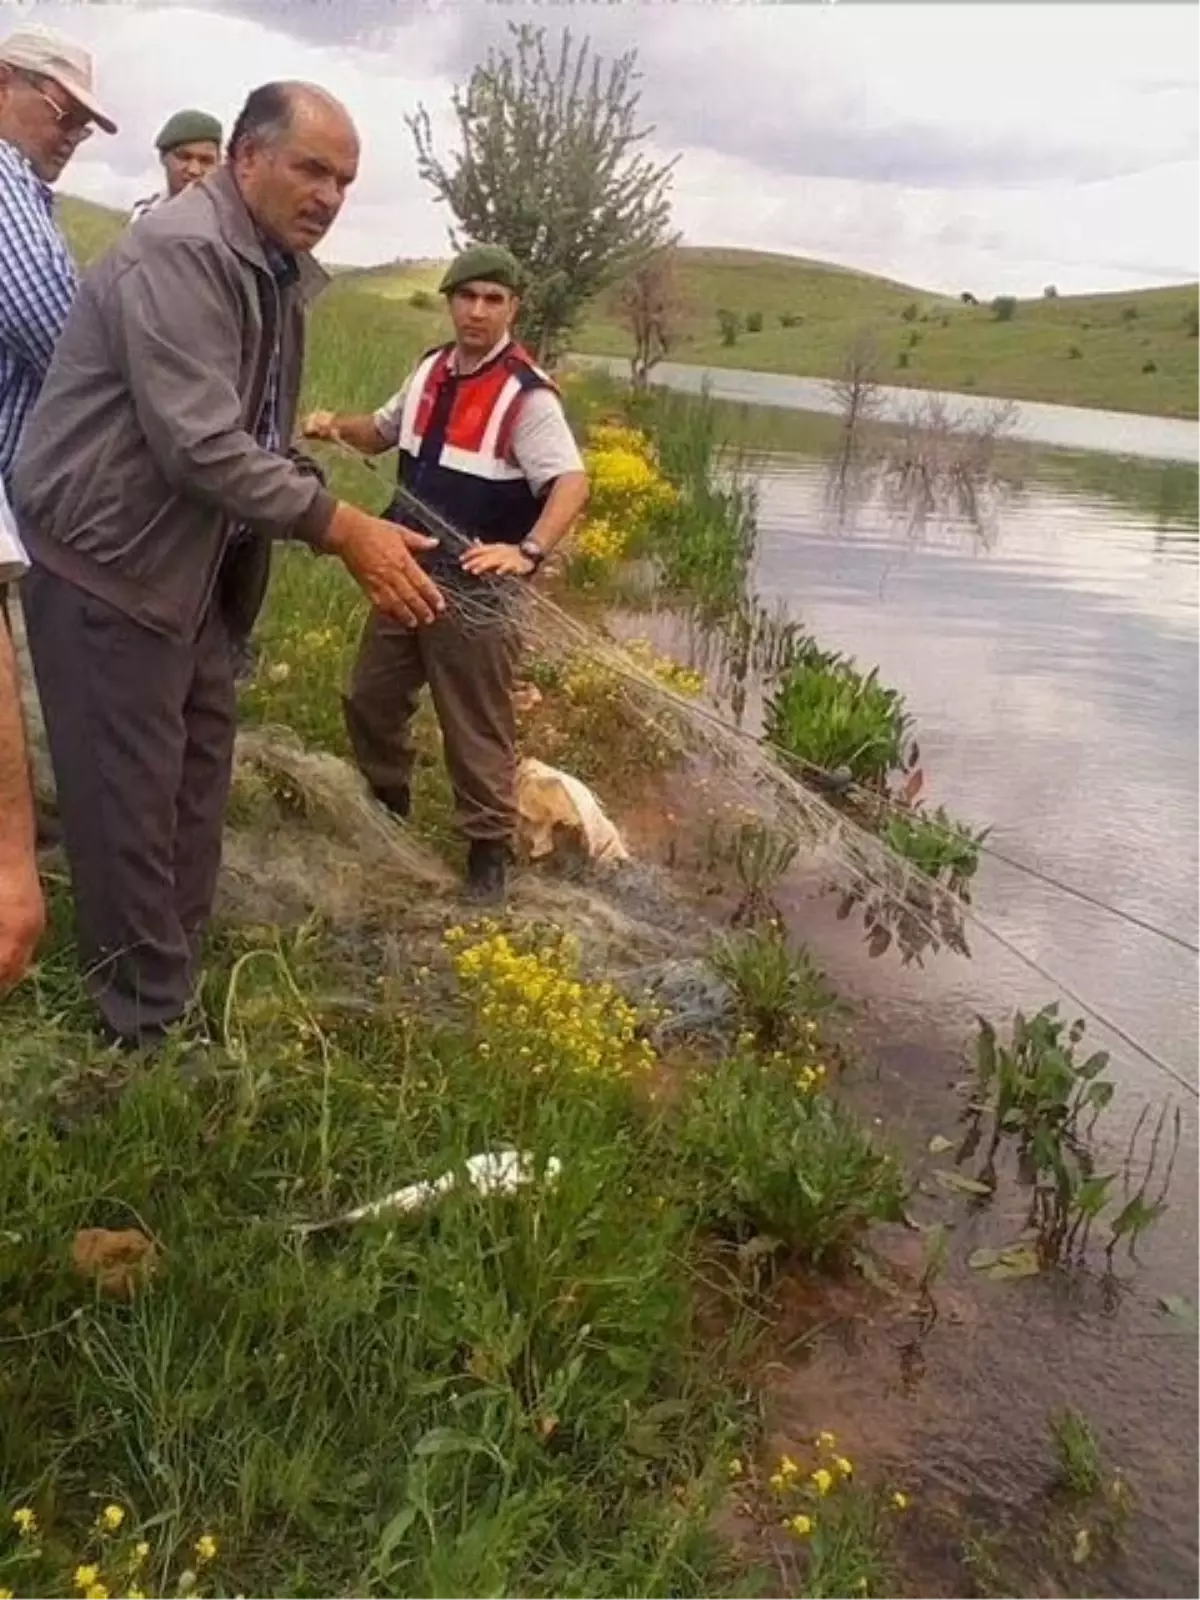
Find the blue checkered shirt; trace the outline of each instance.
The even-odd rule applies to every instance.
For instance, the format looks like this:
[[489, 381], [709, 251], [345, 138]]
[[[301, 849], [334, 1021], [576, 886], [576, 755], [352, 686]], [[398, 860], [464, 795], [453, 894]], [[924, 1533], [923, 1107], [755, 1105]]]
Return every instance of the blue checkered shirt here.
[[21, 434], [47, 372], [53, 350], [78, 287], [78, 275], [68, 247], [54, 219], [52, 190], [39, 179], [24, 156], [12, 145], [0, 139], [0, 476], [8, 483]]

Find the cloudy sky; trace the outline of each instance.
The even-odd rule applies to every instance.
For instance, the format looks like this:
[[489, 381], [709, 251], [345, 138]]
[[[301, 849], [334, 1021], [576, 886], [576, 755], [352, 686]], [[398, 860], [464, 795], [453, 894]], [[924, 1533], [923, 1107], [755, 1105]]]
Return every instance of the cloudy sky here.
[[66, 172], [63, 189], [123, 207], [156, 185], [153, 133], [170, 111], [194, 103], [231, 120], [250, 86], [270, 78], [297, 77], [323, 83], [349, 105], [363, 136], [360, 178], [322, 253], [328, 260], [359, 264], [445, 253], [445, 217], [418, 178], [405, 114], [423, 102], [444, 145], [451, 138], [450, 92], [515, 20], [529, 18], [555, 31], [568, 24], [608, 56], [636, 46], [654, 150], [681, 155], [674, 190], [676, 221], [690, 243], [751, 247], [834, 260], [935, 289], [1035, 293], [1051, 281], [1064, 290], [1111, 289], [1196, 278], [1198, 271], [1198, 8], [1193, 4], [904, 4], [894, 0], [762, 5], [704, 0], [628, 0], [618, 5], [440, 0], [113, 0], [69, 4], [0, 0], [0, 15], [61, 27], [96, 52], [101, 93], [121, 128], [116, 138], [94, 137]]

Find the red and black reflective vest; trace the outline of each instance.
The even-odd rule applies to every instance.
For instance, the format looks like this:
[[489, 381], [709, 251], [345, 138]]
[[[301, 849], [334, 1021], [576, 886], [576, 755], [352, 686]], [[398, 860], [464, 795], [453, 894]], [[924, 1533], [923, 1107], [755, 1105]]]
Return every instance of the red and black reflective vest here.
[[[557, 388], [520, 345], [510, 341], [493, 357], [469, 374], [458, 374], [451, 365], [452, 343], [425, 353], [407, 388], [400, 420], [398, 482], [465, 535], [486, 542], [520, 543], [533, 529], [543, 506], [510, 454], [512, 434], [524, 396], [535, 388]], [[396, 500], [386, 513], [397, 521], [441, 539], [441, 530], [403, 500]], [[443, 538], [439, 556], [450, 556]]]

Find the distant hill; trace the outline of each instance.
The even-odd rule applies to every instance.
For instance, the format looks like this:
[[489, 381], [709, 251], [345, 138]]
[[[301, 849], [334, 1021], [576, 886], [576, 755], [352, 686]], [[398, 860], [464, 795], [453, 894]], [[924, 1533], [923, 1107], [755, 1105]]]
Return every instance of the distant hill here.
[[56, 198], [56, 215], [80, 265], [88, 265], [106, 251], [124, 229], [128, 220], [128, 213], [120, 211], [63, 193]]
[[[833, 264], [771, 253], [693, 247], [680, 250], [680, 281], [684, 310], [682, 339], [672, 358], [683, 362], [825, 378], [837, 376], [850, 342], [866, 327], [873, 332], [881, 358], [881, 378], [896, 385], [943, 388], [994, 396], [1188, 417], [1197, 416], [1197, 285], [1017, 301], [1011, 320], [999, 321], [993, 309]], [[444, 323], [436, 288], [445, 263], [424, 259], [366, 268], [334, 268], [340, 293], [368, 294], [393, 302], [419, 342], [435, 342]], [[125, 224], [124, 214], [65, 195], [59, 202], [64, 229], [81, 260], [90, 261], [103, 251]], [[596, 305], [574, 342], [580, 353], [628, 355], [632, 343], [613, 315], [611, 298]], [[740, 325], [734, 344], [723, 343], [717, 314], [724, 310], [736, 314]]]

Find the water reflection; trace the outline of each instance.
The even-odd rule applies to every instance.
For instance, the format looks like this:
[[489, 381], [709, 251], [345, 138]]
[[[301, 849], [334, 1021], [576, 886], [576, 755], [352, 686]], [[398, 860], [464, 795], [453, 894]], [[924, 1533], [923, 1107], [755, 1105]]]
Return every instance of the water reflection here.
[[[1154, 514], [1116, 508], [1097, 495], [1039, 481], [1004, 509], [992, 548], [982, 546], [973, 529], [944, 516], [932, 537], [914, 544], [878, 498], [863, 505], [851, 530], [827, 518], [827, 465], [810, 457], [759, 462], [761, 543], [756, 583], [766, 602], [787, 605], [821, 640], [880, 668], [882, 679], [903, 691], [917, 719], [932, 796], [971, 823], [993, 825], [995, 844], [1016, 858], [1193, 939], [1197, 920], [1197, 637], [1195, 521], [1164, 528]], [[992, 862], [980, 873], [976, 904], [1017, 944], [1105, 1003], [1128, 1029], [1174, 1062], [1194, 1071], [1198, 1047], [1195, 958], [1133, 927], [1100, 915]]]

